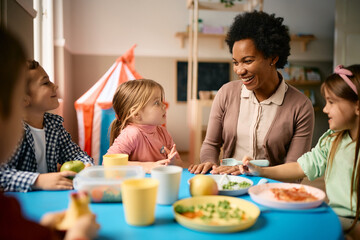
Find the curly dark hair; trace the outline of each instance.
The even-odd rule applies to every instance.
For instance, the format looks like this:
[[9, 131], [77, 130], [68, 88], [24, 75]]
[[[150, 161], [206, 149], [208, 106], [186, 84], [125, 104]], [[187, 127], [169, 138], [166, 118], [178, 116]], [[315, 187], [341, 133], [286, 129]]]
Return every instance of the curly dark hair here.
[[279, 17], [275, 17], [275, 13], [270, 15], [264, 12], [253, 11], [255, 12], [249, 12], [237, 15], [227, 34], [226, 41], [229, 47], [230, 53], [232, 53], [233, 46], [235, 42], [244, 39], [250, 39], [254, 42], [256, 49], [262, 52], [266, 58], [279, 56], [279, 59], [276, 64], [276, 68], [283, 68], [287, 61], [287, 59], [290, 54], [290, 37], [287, 25], [283, 25], [283, 18]]

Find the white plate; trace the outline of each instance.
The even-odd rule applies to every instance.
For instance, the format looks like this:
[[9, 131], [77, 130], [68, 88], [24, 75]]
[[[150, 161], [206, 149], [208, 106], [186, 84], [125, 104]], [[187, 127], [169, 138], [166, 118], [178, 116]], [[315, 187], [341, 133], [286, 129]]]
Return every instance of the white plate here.
[[[314, 187], [309, 186], [300, 184], [286, 183], [269, 183], [267, 184], [257, 185], [250, 188], [248, 192], [253, 201], [266, 206], [275, 208], [286, 209], [303, 209], [314, 208], [322, 204], [323, 200], [324, 202], [325, 195], [324, 191], [321, 190]], [[273, 188], [294, 188], [292, 187], [298, 188], [303, 187], [309, 193], [316, 197], [318, 200], [306, 202], [284, 201], [276, 199], [274, 195], [271, 190]]]
[[[205, 175], [212, 178], [217, 182], [219, 191], [219, 195], [233, 196], [237, 196], [242, 195], [247, 193], [249, 188], [252, 186], [253, 186], [253, 181], [250, 180], [246, 178], [239, 176], [237, 176], [227, 175], [227, 178], [226, 176], [220, 186], [220, 182], [221, 178], [225, 175]], [[235, 190], [230, 190], [222, 189], [222, 185], [226, 184], [230, 181], [235, 182], [243, 182], [243, 181], [247, 182], [251, 184], [249, 187]], [[187, 182], [190, 183], [190, 180]]]

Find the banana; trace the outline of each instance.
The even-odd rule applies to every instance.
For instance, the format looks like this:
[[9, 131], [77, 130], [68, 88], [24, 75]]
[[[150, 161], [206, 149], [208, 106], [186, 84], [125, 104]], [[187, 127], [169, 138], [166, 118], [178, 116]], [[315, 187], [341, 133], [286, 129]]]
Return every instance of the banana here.
[[89, 206], [90, 199], [87, 193], [85, 192], [79, 192], [75, 193], [71, 193], [70, 197], [70, 201], [68, 209], [67, 209], [64, 217], [61, 222], [58, 223], [56, 227], [59, 230], [67, 230], [74, 225], [78, 218], [85, 214], [91, 213], [91, 209], [90, 211]]

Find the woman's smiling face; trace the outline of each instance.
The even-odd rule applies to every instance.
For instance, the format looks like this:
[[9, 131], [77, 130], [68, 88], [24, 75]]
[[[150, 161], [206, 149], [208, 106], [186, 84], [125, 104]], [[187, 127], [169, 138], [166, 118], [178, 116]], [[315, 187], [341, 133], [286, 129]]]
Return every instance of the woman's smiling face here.
[[261, 92], [262, 90], [266, 91], [271, 86], [278, 83], [278, 78], [276, 83], [271, 82], [271, 77], [275, 68], [272, 58], [265, 58], [262, 52], [258, 51], [252, 39], [244, 39], [238, 41], [234, 43], [232, 53], [233, 51], [233, 69], [248, 90]]

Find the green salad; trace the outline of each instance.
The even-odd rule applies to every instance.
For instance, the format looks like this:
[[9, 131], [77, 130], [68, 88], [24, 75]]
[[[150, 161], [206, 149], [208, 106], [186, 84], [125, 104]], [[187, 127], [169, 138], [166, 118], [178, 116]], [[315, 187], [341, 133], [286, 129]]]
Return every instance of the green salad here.
[[222, 188], [222, 189], [227, 190], [237, 190], [250, 187], [251, 185], [250, 183], [245, 181], [239, 182], [229, 181], [228, 183], [223, 185]]

